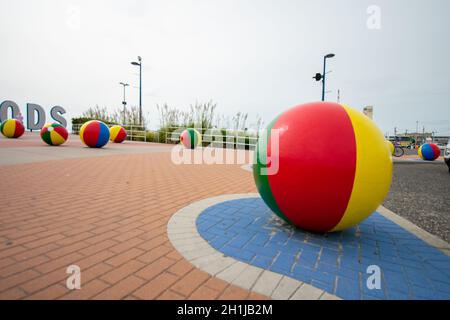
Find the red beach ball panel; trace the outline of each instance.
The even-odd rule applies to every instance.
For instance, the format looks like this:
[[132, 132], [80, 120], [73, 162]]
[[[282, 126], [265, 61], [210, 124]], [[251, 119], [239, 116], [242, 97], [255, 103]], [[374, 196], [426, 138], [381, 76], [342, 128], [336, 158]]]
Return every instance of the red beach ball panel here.
[[433, 149], [434, 153], [434, 159], [440, 158], [439, 157], [441, 153], [439, 147], [435, 144], [430, 144], [432, 149]]
[[100, 123], [97, 121], [92, 121], [85, 129], [83, 134], [83, 138], [86, 145], [93, 147], [95, 147], [98, 141], [98, 139], [100, 132]]
[[[351, 120], [346, 111], [341, 105], [334, 103], [323, 103], [320, 109], [315, 102], [296, 107], [282, 114], [275, 122], [273, 129], [279, 129], [279, 154], [283, 156], [279, 158], [279, 170], [277, 174], [268, 176], [269, 185], [275, 200], [281, 211], [296, 225], [312, 231], [322, 232], [329, 231], [338, 224], [345, 212], [352, 192], [356, 169], [356, 140]], [[267, 153], [272, 159], [271, 138], [268, 140]], [[299, 199], [305, 199], [300, 211], [297, 206]], [[288, 128], [290, 132], [296, 132], [296, 135], [282, 135]], [[313, 144], [314, 148], [306, 147]], [[305, 154], [302, 150], [309, 150]]]

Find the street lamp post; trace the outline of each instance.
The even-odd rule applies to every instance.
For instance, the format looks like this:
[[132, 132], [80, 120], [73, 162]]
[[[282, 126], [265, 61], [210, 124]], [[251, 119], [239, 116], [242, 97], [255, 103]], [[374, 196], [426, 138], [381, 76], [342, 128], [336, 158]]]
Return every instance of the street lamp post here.
[[129, 85], [128, 83], [120, 82], [119, 84], [123, 86], [123, 103], [122, 101], [123, 107], [123, 125], [125, 125], [125, 121], [126, 121], [125, 117], [126, 111], [126, 94], [125, 96], [126, 91], [125, 90], [126, 86], [130, 86]]
[[332, 58], [336, 55], [331, 53], [324, 56], [323, 72], [322, 83], [322, 101], [325, 101], [325, 89], [326, 71], [326, 59], [328, 58]]
[[322, 101], [326, 100], [325, 99], [325, 90], [326, 72], [326, 59], [331, 58], [332, 58], [336, 55], [332, 53], [331, 53], [324, 56], [323, 70], [323, 74], [317, 73], [316, 74], [313, 78], [317, 81], [323, 80], [322, 81]]
[[140, 62], [131, 62], [132, 65], [139, 66], [139, 76], [140, 80], [139, 91], [139, 123], [142, 127], [142, 60], [140, 56], [138, 56], [138, 61]]

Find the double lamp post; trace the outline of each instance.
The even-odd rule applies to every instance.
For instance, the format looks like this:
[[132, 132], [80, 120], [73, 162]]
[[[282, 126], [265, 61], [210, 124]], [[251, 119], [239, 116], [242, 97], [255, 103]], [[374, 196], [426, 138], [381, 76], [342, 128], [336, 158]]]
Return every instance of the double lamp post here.
[[[138, 62], [134, 61], [130, 63], [135, 66], [139, 66], [139, 125], [142, 126], [142, 59], [139, 55], [138, 58]], [[120, 82], [119, 84], [123, 86], [123, 101], [122, 103], [124, 108], [123, 113], [123, 124], [125, 124], [126, 104], [125, 92], [125, 88], [130, 85], [128, 83]]]

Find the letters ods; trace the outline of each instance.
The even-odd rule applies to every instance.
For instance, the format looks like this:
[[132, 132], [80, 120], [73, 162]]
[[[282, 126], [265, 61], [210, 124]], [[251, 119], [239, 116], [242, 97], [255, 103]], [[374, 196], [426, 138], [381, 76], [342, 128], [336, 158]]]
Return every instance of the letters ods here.
[[[46, 114], [44, 109], [40, 105], [32, 103], [27, 103], [26, 108], [26, 125], [27, 129], [32, 130], [39, 130], [45, 125], [46, 121]], [[0, 121], [2, 122], [8, 118], [8, 114], [9, 108], [11, 111], [12, 118], [17, 118], [21, 112], [19, 107], [14, 101], [6, 100], [0, 104]], [[55, 106], [50, 109], [50, 117], [55, 121], [59, 123], [66, 128], [67, 125], [67, 121], [62, 115], [66, 113], [65, 109], [59, 106]]]

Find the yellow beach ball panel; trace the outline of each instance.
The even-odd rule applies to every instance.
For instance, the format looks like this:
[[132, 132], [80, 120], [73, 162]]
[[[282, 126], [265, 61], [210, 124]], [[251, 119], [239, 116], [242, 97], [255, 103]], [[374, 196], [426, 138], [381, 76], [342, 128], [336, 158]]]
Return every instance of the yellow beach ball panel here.
[[20, 121], [16, 119], [6, 119], [0, 126], [0, 130], [3, 135], [8, 138], [18, 138], [24, 134], [25, 128], [21, 121]]
[[110, 140], [116, 143], [120, 143], [124, 141], [126, 139], [127, 135], [126, 131], [123, 127], [119, 125], [115, 125], [110, 128]]
[[389, 152], [386, 148], [386, 143], [383, 135], [374, 122], [358, 111], [347, 106], [343, 105], [351, 120], [355, 134], [357, 155], [356, 170], [353, 189], [347, 208], [341, 220], [338, 224], [332, 231], [337, 231], [346, 229], [356, 224], [365, 219], [376, 210], [379, 205], [385, 198], [390, 188], [392, 178], [393, 168], [392, 158]]

